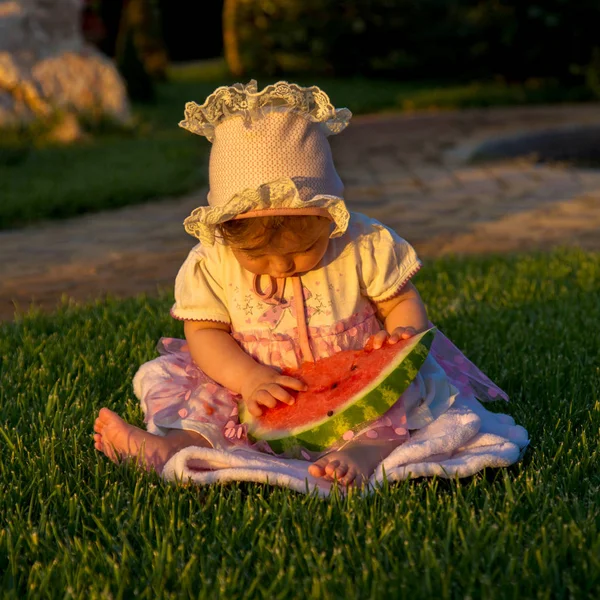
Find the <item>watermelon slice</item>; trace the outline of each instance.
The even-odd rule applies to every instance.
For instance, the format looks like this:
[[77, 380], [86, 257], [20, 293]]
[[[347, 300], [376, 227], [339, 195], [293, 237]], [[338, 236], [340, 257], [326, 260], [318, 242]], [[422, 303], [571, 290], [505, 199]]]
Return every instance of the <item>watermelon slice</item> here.
[[427, 356], [434, 337], [434, 329], [430, 329], [407, 340], [375, 350], [344, 351], [313, 363], [304, 363], [300, 369], [284, 371], [284, 374], [300, 379], [308, 385], [308, 390], [304, 392], [288, 391], [295, 396], [295, 402], [292, 406], [280, 402], [273, 408], [265, 409], [260, 417], [253, 417], [241, 403], [240, 420], [248, 425], [248, 435], [251, 440], [265, 440], [276, 453], [288, 453], [298, 457], [301, 447], [318, 452], [323, 451], [337, 441], [349, 430], [357, 431], [362, 425], [383, 415], [397, 400], [413, 381]]

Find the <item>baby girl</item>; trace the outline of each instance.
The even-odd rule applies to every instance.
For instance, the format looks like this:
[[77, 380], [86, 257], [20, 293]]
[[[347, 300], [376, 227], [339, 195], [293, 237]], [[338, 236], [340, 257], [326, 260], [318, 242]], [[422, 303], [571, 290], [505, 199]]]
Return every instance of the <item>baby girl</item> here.
[[[251, 444], [238, 417], [238, 402], [244, 402], [249, 412], [257, 417], [280, 402], [293, 405], [295, 392], [305, 389], [304, 383], [281, 372], [343, 351], [398, 343], [430, 327], [425, 307], [411, 279], [421, 266], [413, 248], [389, 228], [364, 215], [348, 211], [343, 199], [343, 185], [334, 166], [327, 137], [346, 128], [352, 114], [346, 109], [334, 109], [323, 90], [280, 82], [257, 92], [255, 80], [245, 86], [219, 87], [201, 106], [189, 102], [181, 127], [211, 140], [208, 205], [195, 209], [184, 223], [186, 231], [201, 240], [188, 255], [177, 276], [172, 317], [183, 321], [185, 340], [163, 339], [159, 345], [159, 370], [142, 365], [134, 380], [134, 390], [144, 409], [147, 432], [129, 424], [104, 407], [95, 422], [95, 447], [113, 460], [137, 457], [146, 467], [160, 472], [172, 455], [189, 445], [222, 448]], [[378, 463], [416, 431], [450, 408], [457, 394], [506, 396], [438, 331], [429, 356], [414, 382], [383, 417], [347, 432], [321, 455], [302, 450], [312, 476], [336, 480], [345, 485], [360, 484], [371, 475]], [[258, 449], [270, 451], [258, 442]]]

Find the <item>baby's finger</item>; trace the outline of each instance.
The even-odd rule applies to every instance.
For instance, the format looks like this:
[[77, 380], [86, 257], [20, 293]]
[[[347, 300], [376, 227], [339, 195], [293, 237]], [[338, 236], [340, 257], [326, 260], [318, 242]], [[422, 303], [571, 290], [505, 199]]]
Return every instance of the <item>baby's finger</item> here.
[[416, 330], [412, 327], [406, 327], [403, 332], [401, 336], [401, 339], [409, 339], [412, 337], [416, 335]]
[[373, 336], [373, 349], [380, 349], [388, 337], [388, 333], [384, 329]]
[[246, 401], [246, 404], [247, 408], [251, 415], [256, 416], [254, 417], [259, 417], [263, 414], [262, 411], [255, 400], [251, 399]]
[[392, 331], [388, 340], [389, 343], [396, 343], [402, 339], [407, 339], [404, 336], [406, 329], [405, 327], [397, 327]]
[[269, 392], [273, 397], [282, 402], [286, 404], [291, 405], [295, 403], [295, 398], [281, 386], [276, 384], [270, 384], [269, 388]]
[[370, 351], [375, 349], [379, 349], [383, 344], [388, 334], [384, 329], [375, 334], [370, 337], [365, 344], [364, 347], [365, 350]]
[[272, 395], [271, 391], [274, 386], [271, 384], [268, 386], [268, 390], [264, 388], [258, 391], [255, 395], [255, 399], [258, 404], [271, 408], [275, 407], [277, 403], [276, 398]]
[[401, 340], [401, 331], [400, 333], [399, 329], [395, 329], [387, 339], [387, 343], [390, 344], [394, 344]]
[[309, 388], [305, 383], [299, 380], [289, 376], [279, 376], [276, 380], [277, 384], [294, 390], [301, 391], [305, 391]]

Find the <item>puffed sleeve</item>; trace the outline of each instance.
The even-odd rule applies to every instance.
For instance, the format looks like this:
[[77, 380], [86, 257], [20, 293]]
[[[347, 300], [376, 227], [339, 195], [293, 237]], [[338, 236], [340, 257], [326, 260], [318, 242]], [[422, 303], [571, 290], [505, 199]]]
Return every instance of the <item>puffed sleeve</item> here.
[[176, 278], [175, 287], [175, 303], [171, 310], [171, 315], [175, 318], [181, 320], [209, 320], [230, 323], [231, 321], [226, 305], [226, 299], [219, 275], [220, 271], [218, 257], [214, 248], [197, 245], [191, 251], [181, 267]]
[[381, 302], [389, 299], [396, 295], [419, 269], [421, 264], [413, 247], [391, 229], [374, 220], [370, 220], [369, 226], [359, 240], [359, 259], [358, 270], [361, 293], [366, 296], [373, 302]]

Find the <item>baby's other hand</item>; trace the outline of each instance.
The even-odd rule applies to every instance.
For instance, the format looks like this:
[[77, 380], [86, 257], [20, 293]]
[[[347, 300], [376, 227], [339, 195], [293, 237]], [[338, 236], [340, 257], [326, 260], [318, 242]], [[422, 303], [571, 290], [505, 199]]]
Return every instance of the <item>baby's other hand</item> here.
[[387, 340], [387, 344], [394, 344], [402, 340], [406, 340], [416, 335], [416, 330], [412, 327], [398, 327], [389, 334], [386, 330], [382, 330], [370, 337], [365, 344], [364, 348], [367, 350], [376, 350], [382, 347]]
[[278, 400], [292, 406], [296, 399], [284, 388], [300, 391], [305, 391], [307, 388], [306, 384], [294, 378], [282, 375], [273, 369], [266, 367], [262, 367], [256, 371], [253, 377], [249, 378], [242, 387], [241, 394], [250, 414], [257, 417], [262, 415], [262, 411], [261, 406], [269, 408], [275, 407]]

